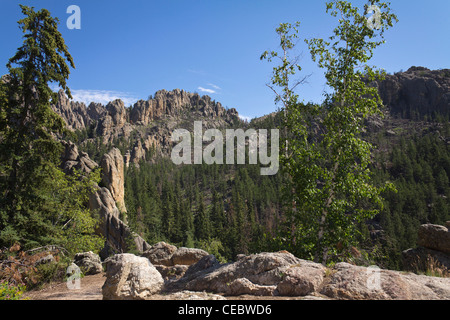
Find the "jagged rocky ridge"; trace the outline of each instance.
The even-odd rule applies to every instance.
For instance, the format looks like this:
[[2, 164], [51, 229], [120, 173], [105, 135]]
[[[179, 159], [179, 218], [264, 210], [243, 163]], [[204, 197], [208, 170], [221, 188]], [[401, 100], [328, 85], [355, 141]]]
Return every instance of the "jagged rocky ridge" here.
[[[71, 142], [61, 141], [65, 148], [61, 161], [63, 170], [69, 175], [74, 167], [82, 173], [88, 173], [100, 167], [102, 170], [102, 183], [104, 187], [97, 186], [96, 191], [90, 195], [89, 204], [90, 209], [98, 214], [100, 219], [100, 225], [97, 232], [105, 238], [105, 245], [100, 255], [103, 259], [113, 253], [123, 252], [132, 249], [142, 252], [150, 248], [149, 244], [139, 236], [133, 233], [126, 223], [120, 219], [120, 214], [126, 211], [124, 196], [124, 171], [123, 157], [118, 149], [114, 148], [104, 155], [101, 162], [101, 166], [89, 158], [89, 155], [83, 152], [79, 152], [77, 146]], [[134, 248], [130, 248], [130, 244], [134, 244]]]
[[[146, 101], [140, 100], [128, 109], [121, 100], [115, 100], [104, 106], [97, 103], [92, 103], [87, 107], [82, 103], [69, 100], [61, 89], [58, 94], [58, 103], [53, 106], [54, 111], [61, 115], [71, 130], [79, 130], [90, 129], [95, 131], [104, 144], [112, 144], [113, 140], [121, 137], [128, 139], [134, 131], [135, 139], [134, 147], [123, 156], [118, 148], [114, 147], [101, 157], [100, 165], [91, 159], [87, 153], [79, 151], [77, 145], [71, 142], [62, 141], [64, 148], [61, 166], [68, 175], [74, 168], [87, 174], [99, 166], [102, 170], [102, 186], [90, 198], [89, 205], [90, 209], [99, 213], [101, 224], [98, 232], [106, 238], [105, 246], [101, 253], [102, 258], [112, 253], [125, 252], [130, 249], [143, 252], [149, 248], [145, 240], [132, 232], [125, 221], [121, 221], [121, 214], [126, 212], [124, 197], [124, 166], [128, 166], [132, 162], [137, 165], [145, 156], [150, 149], [157, 149], [161, 153], [168, 152], [170, 145], [170, 134], [175, 127], [189, 125], [188, 120], [204, 119], [205, 126], [221, 128], [229, 126], [239, 118], [236, 109], [226, 109], [218, 102], [212, 101], [209, 96], [200, 96], [196, 93], [190, 93], [177, 89], [172, 91], [163, 90], [156, 92], [155, 96]], [[130, 248], [130, 239], [134, 240], [134, 247]]]
[[[151, 150], [164, 156], [169, 154], [171, 145], [170, 136], [175, 128], [185, 128], [191, 131], [194, 120], [202, 120], [206, 128], [225, 128], [237, 123], [243, 124], [238, 116], [238, 112], [233, 108], [227, 109], [209, 97], [176, 89], [171, 91], [163, 90], [158, 91], [147, 100], [139, 100], [132, 106], [126, 107], [121, 99], [109, 102], [106, 106], [92, 102], [87, 106], [83, 103], [69, 100], [61, 90], [58, 94], [58, 102], [52, 107], [66, 122], [69, 129], [74, 130], [89, 130], [99, 137], [105, 145], [112, 144], [116, 138], [131, 139], [131, 146], [124, 155], [125, 167], [132, 163], [137, 164], [142, 160], [149, 160], [145, 157]], [[369, 130], [378, 131], [381, 127], [389, 134], [394, 134], [393, 127], [409, 124], [394, 122], [398, 115], [404, 119], [422, 120], [426, 118], [431, 119], [438, 114], [445, 117], [450, 117], [450, 69], [432, 70], [422, 67], [412, 67], [405, 72], [398, 72], [392, 75], [387, 74], [385, 80], [373, 83], [378, 88], [386, 109], [387, 116], [384, 120], [377, 117], [370, 119], [368, 125]], [[93, 139], [88, 138], [80, 143], [86, 143]]]
[[450, 112], [450, 69], [432, 70], [422, 67], [411, 67], [405, 72], [399, 72], [392, 75], [387, 75], [385, 79], [377, 84], [380, 95], [384, 103], [388, 108], [391, 114], [396, 115], [401, 115], [405, 118], [419, 118], [425, 116], [431, 118], [438, 113], [447, 117]]
[[153, 148], [160, 154], [168, 154], [170, 145], [170, 134], [176, 128], [184, 128], [188, 129], [193, 126], [193, 120], [202, 119], [206, 128], [224, 128], [239, 120], [237, 111], [233, 108], [225, 109], [220, 102], [216, 102], [208, 96], [201, 96], [197, 93], [190, 93], [183, 90], [176, 89], [171, 91], [163, 90], [157, 91], [154, 96], [147, 100], [139, 100], [134, 105], [127, 108], [120, 99], [109, 102], [106, 106], [91, 102], [88, 107], [83, 103], [69, 100], [61, 89], [58, 93], [58, 102], [53, 106], [53, 110], [62, 116], [70, 130], [90, 130], [100, 137], [104, 144], [112, 144], [116, 138], [128, 139], [134, 134], [133, 146], [125, 156], [125, 163], [126, 167], [131, 162], [138, 164], [140, 160], [145, 159], [145, 154]]
[[[126, 108], [121, 100], [112, 101], [105, 106], [93, 103], [88, 106], [67, 100], [61, 92], [59, 102], [54, 108], [66, 121], [71, 129], [83, 129], [92, 128], [102, 139], [105, 144], [111, 143], [117, 137], [130, 137], [132, 132], [137, 132], [135, 145], [123, 156], [113, 150], [100, 162], [104, 171], [103, 182], [107, 187], [99, 189], [91, 198], [91, 208], [100, 210], [104, 218], [101, 233], [108, 239], [102, 255], [113, 252], [125, 252], [127, 248], [126, 239], [131, 233], [125, 222], [119, 219], [120, 212], [127, 209], [123, 207], [119, 210], [121, 199], [120, 187], [112, 187], [113, 181], [121, 181], [120, 176], [112, 167], [120, 167], [121, 157], [124, 166], [131, 162], [137, 163], [151, 147], [156, 146], [163, 153], [171, 147], [170, 134], [173, 129], [194, 120], [203, 119], [208, 127], [220, 127], [231, 125], [238, 117], [235, 109], [226, 110], [218, 103], [213, 102], [208, 96], [203, 97], [179, 90], [169, 92], [161, 90], [152, 99], [139, 101], [132, 107]], [[448, 112], [450, 87], [449, 82], [450, 75], [449, 70], [431, 71], [425, 68], [413, 67], [406, 72], [388, 76], [386, 80], [378, 84], [381, 96], [391, 115], [401, 112], [411, 117], [413, 111], [420, 115], [433, 115], [433, 112]], [[62, 164], [67, 171], [72, 167], [89, 170], [99, 166], [84, 153], [74, 152], [75, 145], [66, 148], [67, 161]], [[235, 284], [232, 288], [241, 288], [251, 294], [269, 291], [274, 292], [274, 288], [259, 287], [260, 283], [243, 278], [234, 280]], [[390, 298], [403, 297], [407, 299], [420, 297], [413, 290], [428, 290], [414, 284], [403, 295], [396, 291], [380, 294], [379, 298]], [[187, 268], [179, 265], [157, 267], [161, 274], [185, 273]], [[143, 253], [151, 247], [142, 238], [135, 236], [136, 249]], [[341, 264], [335, 268], [342, 279], [344, 275], [338, 271], [355, 273], [358, 267]], [[410, 93], [430, 97], [426, 103], [416, 104], [408, 98]], [[331, 290], [337, 298], [351, 298], [346, 288]], [[405, 282], [396, 282], [400, 274], [386, 270], [386, 277], [394, 279], [392, 283], [401, 287]], [[184, 280], [176, 279], [180, 289], [194, 290], [196, 287], [192, 284], [180, 286], [187, 278], [183, 276]], [[444, 297], [448, 300], [448, 291], [442, 291], [439, 284], [438, 291], [445, 293]], [[213, 259], [206, 264], [218, 266]], [[433, 287], [435, 284], [422, 284], [426, 287]], [[362, 297], [369, 297], [367, 293], [362, 293]], [[424, 296], [436, 297], [431, 293]], [[375, 125], [383, 127], [383, 123]], [[107, 176], [113, 172], [113, 176]], [[326, 295], [332, 297], [331, 293]]]
[[86, 129], [95, 123], [98, 134], [109, 136], [121, 133], [125, 133], [127, 129], [120, 131], [127, 123], [131, 125], [146, 125], [150, 124], [154, 121], [164, 119], [170, 117], [174, 118], [181, 117], [187, 113], [196, 113], [200, 116], [213, 120], [219, 125], [225, 122], [231, 123], [238, 114], [235, 108], [225, 109], [220, 102], [215, 102], [207, 95], [201, 96], [197, 93], [191, 93], [178, 89], [170, 91], [164, 90], [157, 91], [154, 96], [147, 100], [140, 100], [128, 108], [124, 105], [123, 101], [119, 99], [110, 102], [105, 106], [95, 102], [90, 103], [88, 107], [83, 103], [73, 101], [68, 99], [61, 89], [58, 93], [58, 100], [57, 104], [53, 106], [54, 110], [61, 115], [66, 122], [68, 127], [73, 130], [80, 129]]

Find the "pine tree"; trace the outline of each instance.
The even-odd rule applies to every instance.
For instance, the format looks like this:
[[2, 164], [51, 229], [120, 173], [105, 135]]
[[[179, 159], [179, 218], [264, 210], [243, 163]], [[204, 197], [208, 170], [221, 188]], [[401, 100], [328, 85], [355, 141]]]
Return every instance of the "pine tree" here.
[[213, 230], [214, 235], [219, 236], [223, 235], [223, 232], [226, 227], [226, 219], [224, 210], [223, 201], [222, 199], [216, 191], [214, 191], [213, 196], [213, 200], [211, 212], [211, 222]]
[[174, 231], [175, 219], [174, 197], [172, 189], [168, 182], [163, 183], [162, 204], [162, 228], [165, 238], [169, 241], [172, 239]]
[[198, 207], [195, 217], [194, 222], [195, 232], [195, 236], [196, 240], [206, 240], [210, 238], [211, 238], [211, 223], [208, 210], [207, 209], [204, 202], [203, 196], [200, 196]]
[[74, 178], [65, 176], [59, 166], [62, 146], [56, 137], [61, 137], [66, 133], [65, 124], [62, 118], [51, 109], [51, 103], [56, 101], [57, 95], [49, 87], [50, 82], [56, 83], [71, 98], [70, 91], [66, 84], [70, 71], [68, 64], [74, 69], [73, 60], [58, 29], [58, 19], [52, 18], [46, 8], [36, 12], [33, 8], [21, 5], [22, 13], [26, 16], [18, 22], [24, 34], [24, 43], [6, 65], [10, 74], [2, 78], [0, 108], [0, 188], [2, 192], [0, 200], [0, 240], [2, 244], [14, 240], [23, 242], [25, 246], [53, 243], [58, 244], [64, 243], [74, 249], [77, 245], [86, 249], [90, 246], [96, 247], [100, 241], [94, 237], [88, 237], [89, 231], [93, 232], [95, 224], [85, 209], [86, 193], [98, 179], [95, 175]]

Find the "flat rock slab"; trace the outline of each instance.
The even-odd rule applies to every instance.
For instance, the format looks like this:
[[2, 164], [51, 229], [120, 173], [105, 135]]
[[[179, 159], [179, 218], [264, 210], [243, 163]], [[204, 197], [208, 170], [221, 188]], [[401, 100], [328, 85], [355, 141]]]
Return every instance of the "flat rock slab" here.
[[388, 270], [355, 266], [347, 263], [339, 263], [334, 266], [331, 274], [327, 280], [320, 293], [331, 298], [337, 299], [360, 300], [450, 300], [450, 278], [431, 277], [427, 276]]

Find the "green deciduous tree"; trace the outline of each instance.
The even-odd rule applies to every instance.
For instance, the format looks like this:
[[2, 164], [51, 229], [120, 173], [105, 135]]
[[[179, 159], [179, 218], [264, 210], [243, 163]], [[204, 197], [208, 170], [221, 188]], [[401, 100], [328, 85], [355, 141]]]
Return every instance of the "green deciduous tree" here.
[[283, 126], [287, 136], [281, 156], [281, 161], [289, 182], [286, 188], [288, 207], [287, 227], [282, 238], [290, 250], [302, 256], [326, 263], [330, 257], [336, 257], [342, 254], [345, 249], [355, 244], [358, 233], [357, 224], [375, 215], [382, 203], [380, 194], [384, 187], [377, 187], [372, 183], [370, 170], [372, 145], [361, 137], [364, 127], [364, 122], [370, 115], [381, 114], [380, 109], [382, 102], [375, 87], [370, 86], [370, 82], [383, 78], [383, 73], [365, 64], [372, 58], [374, 49], [384, 42], [383, 34], [398, 19], [391, 13], [388, 5], [377, 0], [373, 0], [368, 3], [377, 6], [383, 11], [379, 18], [380, 26], [378, 30], [372, 28], [367, 22], [367, 18], [347, 1], [336, 1], [327, 3], [326, 11], [334, 17], [339, 17], [339, 24], [328, 39], [317, 39], [306, 40], [313, 60], [324, 70], [328, 92], [324, 94], [324, 102], [320, 105], [302, 103], [294, 90], [302, 81], [291, 81], [294, 74], [302, 69], [289, 55], [294, 47], [299, 25], [281, 24], [277, 31], [280, 37], [281, 53], [273, 52], [265, 52], [260, 59], [280, 58], [281, 64], [274, 69], [270, 86], [277, 95], [277, 101], [281, 102], [285, 117]]

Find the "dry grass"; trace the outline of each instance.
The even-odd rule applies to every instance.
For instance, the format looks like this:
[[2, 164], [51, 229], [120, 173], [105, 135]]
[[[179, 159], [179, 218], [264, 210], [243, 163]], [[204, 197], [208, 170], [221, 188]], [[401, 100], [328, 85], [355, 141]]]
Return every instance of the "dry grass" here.
[[448, 269], [441, 263], [435, 258], [428, 254], [426, 260], [423, 260], [417, 259], [416, 263], [413, 266], [416, 271], [416, 273], [436, 277], [448, 278], [450, 277], [450, 273]]

